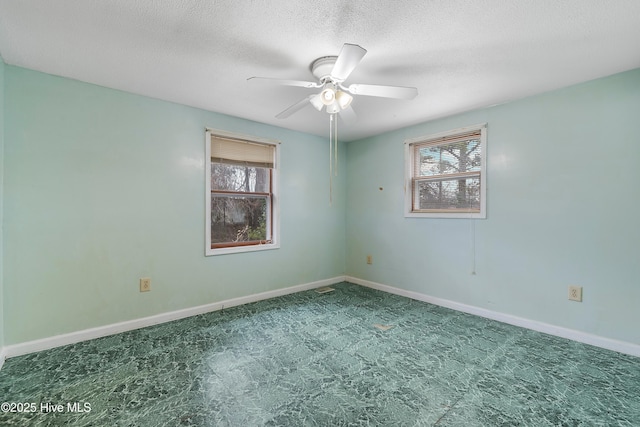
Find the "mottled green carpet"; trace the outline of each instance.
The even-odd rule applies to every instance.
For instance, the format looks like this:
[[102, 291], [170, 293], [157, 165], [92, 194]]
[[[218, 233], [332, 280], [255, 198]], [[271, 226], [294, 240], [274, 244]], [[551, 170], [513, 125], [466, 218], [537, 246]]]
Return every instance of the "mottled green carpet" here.
[[[163, 426], [466, 426], [640, 426], [640, 359], [346, 283], [341, 283], [331, 293], [304, 292], [7, 360], [0, 374], [0, 394], [2, 402], [21, 402], [36, 408], [34, 413], [0, 412], [0, 425]], [[61, 404], [62, 411], [52, 411]]]

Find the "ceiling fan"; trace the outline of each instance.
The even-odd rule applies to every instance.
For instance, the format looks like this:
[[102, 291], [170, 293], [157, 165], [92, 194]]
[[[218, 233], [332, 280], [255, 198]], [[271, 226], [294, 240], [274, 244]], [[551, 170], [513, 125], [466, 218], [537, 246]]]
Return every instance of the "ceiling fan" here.
[[362, 84], [351, 84], [347, 86], [344, 83], [368, 51], [358, 45], [345, 43], [338, 56], [329, 56], [321, 57], [312, 62], [310, 69], [317, 82], [259, 77], [250, 77], [248, 81], [313, 89], [321, 89], [319, 93], [312, 94], [305, 97], [278, 114], [275, 118], [284, 119], [304, 108], [311, 105], [319, 111], [325, 110], [329, 115], [329, 157], [330, 161], [329, 172], [329, 200], [332, 201], [332, 186], [333, 176], [337, 174], [338, 160], [337, 123], [336, 116], [339, 115], [347, 124], [355, 121], [356, 115], [350, 106], [354, 95], [360, 95], [411, 100], [417, 96], [417, 88], [409, 87]]
[[268, 83], [278, 85], [291, 86], [322, 90], [318, 93], [307, 96], [275, 116], [280, 119], [284, 119], [309, 105], [311, 105], [319, 111], [325, 110], [329, 115], [340, 114], [341, 118], [347, 122], [355, 121], [355, 114], [350, 106], [353, 99], [352, 95], [360, 95], [410, 100], [416, 97], [418, 93], [416, 88], [412, 87], [393, 86], [362, 84], [351, 84], [347, 86], [344, 83], [368, 51], [356, 44], [345, 43], [338, 56], [327, 56], [321, 57], [312, 62], [310, 69], [317, 82], [259, 77], [250, 77], [248, 81]]

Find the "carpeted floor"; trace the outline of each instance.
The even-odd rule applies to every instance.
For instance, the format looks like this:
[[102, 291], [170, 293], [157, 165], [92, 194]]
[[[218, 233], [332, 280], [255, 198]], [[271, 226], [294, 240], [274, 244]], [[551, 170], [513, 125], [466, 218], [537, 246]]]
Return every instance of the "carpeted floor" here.
[[0, 412], [0, 425], [157, 426], [457, 426], [640, 426], [640, 359], [342, 282], [326, 295], [308, 291], [7, 360], [0, 373], [0, 401], [17, 403], [12, 408], [35, 412], [4, 412]]

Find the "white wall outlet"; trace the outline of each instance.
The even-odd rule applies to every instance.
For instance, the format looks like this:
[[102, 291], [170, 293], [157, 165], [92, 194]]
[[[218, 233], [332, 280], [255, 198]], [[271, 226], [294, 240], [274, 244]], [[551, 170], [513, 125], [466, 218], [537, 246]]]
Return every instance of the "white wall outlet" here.
[[366, 263], [368, 264], [372, 264], [372, 255], [367, 255], [366, 258]]
[[569, 286], [568, 291], [568, 299], [573, 301], [582, 302], [582, 287], [580, 286]]
[[143, 278], [140, 278], [139, 284], [140, 288], [140, 292], [147, 292], [151, 290], [151, 279], [147, 277]]

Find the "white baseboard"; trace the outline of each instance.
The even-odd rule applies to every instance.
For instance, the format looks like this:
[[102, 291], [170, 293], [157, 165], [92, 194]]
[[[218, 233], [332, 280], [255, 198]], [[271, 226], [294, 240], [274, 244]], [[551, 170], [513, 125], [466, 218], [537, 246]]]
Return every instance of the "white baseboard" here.
[[36, 340], [7, 346], [0, 351], [0, 368], [5, 358], [9, 358], [93, 339], [107, 336], [184, 318], [245, 304], [326, 286], [346, 281], [344, 275], [332, 278], [285, 288], [246, 296], [160, 314], [98, 327]]
[[227, 300], [113, 324], [22, 343], [0, 347], [0, 370], [6, 358], [13, 357], [128, 331], [219, 310], [223, 308], [227, 308], [330, 285], [344, 281], [448, 308], [521, 327], [627, 354], [640, 357], [640, 345], [611, 339], [536, 321], [489, 310], [394, 287], [349, 276], [337, 276], [332, 278], [295, 286]]
[[394, 287], [361, 279], [355, 277], [347, 276], [345, 280], [352, 283], [436, 305], [471, 314], [509, 324], [579, 342], [626, 354], [640, 357], [640, 345], [599, 336], [583, 332], [515, 316], [460, 303]]

